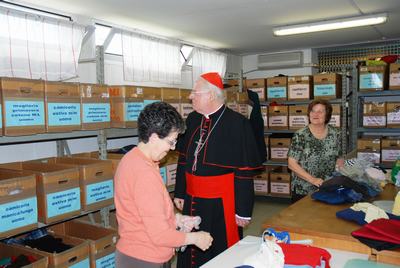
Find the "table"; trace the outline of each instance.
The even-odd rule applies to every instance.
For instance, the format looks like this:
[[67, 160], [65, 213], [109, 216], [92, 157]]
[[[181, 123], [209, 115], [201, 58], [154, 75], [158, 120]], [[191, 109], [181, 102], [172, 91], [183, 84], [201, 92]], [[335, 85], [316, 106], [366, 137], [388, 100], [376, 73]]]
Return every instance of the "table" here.
[[[400, 265], [400, 250], [392, 251], [382, 251], [378, 252], [361, 243], [356, 239], [351, 236], [351, 232], [361, 227], [355, 223], [336, 218], [336, 212], [351, 206], [350, 204], [332, 205], [313, 200], [307, 196], [282, 211], [278, 214], [267, 220], [263, 224], [263, 228], [273, 228], [277, 230], [289, 232], [292, 240], [313, 239], [313, 245], [318, 247], [329, 248], [360, 253], [369, 255], [370, 259], [393, 264]], [[375, 199], [379, 200], [394, 200], [395, 195], [399, 189], [391, 184], [384, 186], [384, 191]]]
[[[257, 252], [260, 247], [261, 241], [261, 237], [247, 236], [202, 266], [200, 268], [233, 268], [242, 265], [245, 258]], [[326, 248], [326, 249], [332, 256], [330, 263], [332, 268], [340, 268], [344, 267], [349, 268], [392, 268], [397, 266], [379, 264], [375, 262], [368, 261], [368, 254], [363, 254]]]

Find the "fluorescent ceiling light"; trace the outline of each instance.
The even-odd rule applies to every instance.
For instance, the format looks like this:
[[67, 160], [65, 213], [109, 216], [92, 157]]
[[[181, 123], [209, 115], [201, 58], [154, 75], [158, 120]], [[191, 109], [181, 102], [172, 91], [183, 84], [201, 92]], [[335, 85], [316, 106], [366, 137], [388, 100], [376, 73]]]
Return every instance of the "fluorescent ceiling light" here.
[[331, 30], [340, 29], [370, 25], [374, 25], [386, 22], [387, 18], [387, 13], [382, 13], [380, 14], [375, 14], [371, 15], [361, 16], [339, 19], [322, 21], [310, 23], [300, 24], [288, 26], [279, 27], [275, 27], [273, 30], [274, 35], [278, 36], [289, 35], [322, 31], [326, 31]]

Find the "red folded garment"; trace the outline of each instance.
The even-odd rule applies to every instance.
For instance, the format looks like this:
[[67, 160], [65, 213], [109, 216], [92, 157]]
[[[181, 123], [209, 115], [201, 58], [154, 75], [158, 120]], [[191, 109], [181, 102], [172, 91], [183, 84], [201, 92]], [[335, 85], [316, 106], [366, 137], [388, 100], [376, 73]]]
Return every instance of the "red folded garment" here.
[[325, 267], [330, 268], [329, 261], [331, 257], [330, 253], [324, 249], [308, 245], [296, 244], [289, 244], [279, 243], [282, 249], [283, 253], [285, 257], [285, 264], [296, 265], [308, 265], [314, 267], [321, 266], [321, 260], [325, 260]]
[[400, 221], [396, 220], [388, 219], [377, 219], [365, 225], [361, 228], [357, 230], [352, 232], [351, 234], [356, 237], [362, 237], [391, 243], [400, 244]]

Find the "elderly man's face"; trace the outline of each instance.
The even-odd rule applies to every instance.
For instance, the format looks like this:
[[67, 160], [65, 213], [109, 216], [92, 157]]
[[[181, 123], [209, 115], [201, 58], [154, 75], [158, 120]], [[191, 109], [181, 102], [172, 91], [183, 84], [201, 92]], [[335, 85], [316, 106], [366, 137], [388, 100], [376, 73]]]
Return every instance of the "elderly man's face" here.
[[195, 85], [189, 97], [192, 101], [193, 109], [199, 113], [204, 114], [208, 113], [208, 108], [210, 104], [211, 98], [211, 91], [207, 88], [204, 80], [200, 79], [195, 83]]

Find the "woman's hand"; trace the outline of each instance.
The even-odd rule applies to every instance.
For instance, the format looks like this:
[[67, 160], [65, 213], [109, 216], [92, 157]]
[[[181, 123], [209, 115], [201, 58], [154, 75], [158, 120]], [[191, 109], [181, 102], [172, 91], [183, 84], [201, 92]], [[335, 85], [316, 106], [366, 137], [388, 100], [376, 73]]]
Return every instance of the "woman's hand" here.
[[197, 246], [199, 248], [204, 251], [208, 249], [212, 244], [213, 239], [209, 233], [208, 232], [201, 231], [197, 232], [187, 233], [186, 241], [187, 243], [185, 244], [193, 244]]
[[311, 183], [317, 187], [320, 187], [324, 181], [320, 178], [314, 178], [314, 176], [310, 182]]

